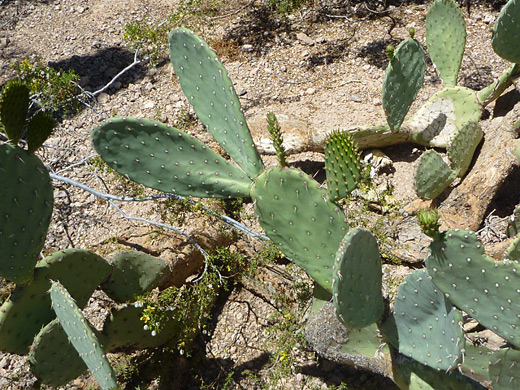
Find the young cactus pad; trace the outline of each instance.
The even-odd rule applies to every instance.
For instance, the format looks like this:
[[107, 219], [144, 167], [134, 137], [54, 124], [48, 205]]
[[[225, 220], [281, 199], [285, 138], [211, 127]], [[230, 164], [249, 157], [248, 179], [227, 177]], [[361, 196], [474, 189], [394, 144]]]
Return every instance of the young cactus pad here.
[[31, 365], [31, 372], [43, 383], [53, 387], [63, 386], [81, 375], [87, 370], [87, 366], [69, 341], [67, 335], [60, 324], [57, 318], [41, 329], [34, 339], [29, 355], [29, 361]]
[[31, 278], [41, 250], [44, 244], [53, 209], [53, 191], [49, 175], [40, 159], [34, 155], [16, 146], [4, 144], [0, 146], [0, 180], [2, 187], [0, 194], [0, 246], [2, 253], [0, 260], [0, 276], [19, 284], [28, 282]]
[[451, 169], [455, 171], [458, 177], [462, 177], [467, 171], [472, 161], [474, 153], [476, 149], [483, 137], [483, 133], [478, 122], [479, 121], [470, 121], [465, 123], [456, 134], [448, 148], [447, 153], [450, 163]]
[[466, 312], [484, 326], [495, 332], [516, 347], [520, 347], [520, 266], [517, 261], [497, 263], [492, 259], [485, 255], [483, 246], [478, 240], [474, 232], [462, 230], [452, 230], [442, 234], [440, 240], [432, 242], [426, 261], [427, 269], [435, 284], [457, 307]]
[[463, 15], [455, 0], [435, 0], [428, 11], [426, 19], [426, 37], [429, 54], [438, 71], [443, 82], [447, 86], [455, 86], [457, 81], [457, 76], [461, 64], [466, 42], [466, 27]]
[[171, 61], [182, 88], [198, 117], [207, 128], [216, 140], [247, 174], [251, 179], [257, 176], [263, 171], [263, 164], [256, 148], [245, 120], [238, 97], [224, 67], [213, 50], [209, 48], [208, 44], [192, 32], [182, 27], [171, 31], [168, 36], [170, 48]]
[[381, 289], [382, 285], [382, 266], [376, 239], [369, 231], [362, 229], [353, 229], [346, 234], [339, 247], [333, 269], [332, 288], [334, 304], [338, 318], [348, 328], [363, 328], [377, 321], [383, 315], [384, 305]]
[[400, 288], [394, 306], [394, 315], [399, 337], [399, 351], [404, 355], [412, 358], [423, 364], [442, 371], [450, 371], [456, 368], [458, 363], [462, 361], [462, 350], [464, 346], [463, 330], [459, 323], [463, 320], [460, 312], [453, 308], [450, 302], [445, 299], [444, 295], [432, 282], [426, 270], [420, 269], [407, 276]]
[[415, 182], [415, 189], [418, 196], [427, 199], [434, 199], [442, 193], [453, 181], [456, 177], [456, 173], [446, 164], [440, 154], [432, 149], [422, 154], [416, 167], [414, 176]]
[[6, 83], [1, 91], [0, 104], [0, 118], [5, 132], [9, 140], [13, 145], [17, 145], [22, 137], [29, 106], [29, 96], [30, 92], [28, 87], [20, 81], [12, 80]]
[[143, 119], [127, 118], [111, 118], [92, 131], [93, 145], [104, 161], [116, 171], [143, 185], [165, 192], [201, 197], [247, 197], [252, 183], [245, 173], [195, 138], [177, 129], [165, 125], [160, 122]]
[[332, 269], [337, 249], [349, 228], [343, 213], [334, 203], [330, 201], [326, 189], [319, 189], [319, 184], [299, 169], [277, 167], [268, 169], [257, 178], [251, 192], [255, 205], [260, 224], [266, 233], [285, 255], [302, 268], [319, 284], [330, 292], [332, 287]]
[[47, 292], [50, 287], [50, 280], [58, 280], [68, 288], [80, 306], [86, 305], [93, 292], [101, 282], [110, 275], [111, 267], [104, 259], [94, 253], [78, 249], [70, 249], [55, 253], [38, 262], [34, 270], [34, 280], [29, 284], [17, 286], [9, 298], [0, 308], [0, 350], [11, 353], [26, 354], [35, 336], [45, 324], [52, 320], [55, 316], [51, 308], [51, 301]]
[[493, 27], [493, 31], [492, 46], [497, 55], [505, 59], [514, 63], [520, 63], [520, 47], [518, 43], [520, 39], [520, 28], [519, 24], [520, 20], [520, 1], [516, 0], [509, 0], [507, 4], [502, 9]]
[[96, 336], [85, 318], [73, 299], [65, 288], [58, 282], [52, 282], [50, 293], [52, 301], [52, 306], [58, 318], [70, 341], [81, 357], [103, 390], [109, 390], [117, 388], [117, 384], [114, 373]]
[[393, 56], [388, 65], [386, 72], [382, 90], [382, 104], [386, 114], [388, 124], [392, 131], [398, 131], [416, 96], [423, 83], [425, 69], [424, 52], [419, 43], [413, 39], [407, 39], [400, 44], [395, 51]]
[[333, 131], [327, 138], [324, 151], [325, 157], [325, 165], [328, 191], [332, 200], [336, 201], [345, 197], [358, 186], [357, 184], [361, 178], [361, 170], [360, 155], [355, 141], [352, 136], [347, 132]]

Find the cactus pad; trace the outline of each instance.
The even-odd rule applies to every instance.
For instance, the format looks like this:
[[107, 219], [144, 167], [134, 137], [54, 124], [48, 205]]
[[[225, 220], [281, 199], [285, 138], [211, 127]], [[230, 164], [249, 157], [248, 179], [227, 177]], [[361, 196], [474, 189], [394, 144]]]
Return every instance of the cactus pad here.
[[57, 318], [44, 326], [35, 338], [29, 354], [29, 361], [31, 365], [31, 372], [43, 383], [53, 387], [63, 386], [84, 373], [87, 369], [87, 367], [73, 346], [69, 341], [67, 335], [60, 324]]
[[184, 92], [200, 120], [205, 125], [216, 140], [247, 174], [251, 179], [257, 176], [263, 171], [263, 165], [253, 141], [232, 82], [229, 78], [226, 70], [217, 57], [215, 52], [199, 37], [187, 29], [180, 28], [171, 31], [168, 35], [171, 60], [176, 74]]
[[505, 59], [514, 63], [520, 63], [520, 48], [518, 44], [520, 37], [520, 30], [519, 26], [520, 18], [520, 1], [516, 0], [510, 0], [502, 9], [493, 27], [493, 33], [492, 46], [497, 55]]
[[489, 366], [489, 371], [490, 377], [493, 383], [493, 390], [516, 390], [520, 388], [520, 373], [519, 369], [520, 363], [520, 351], [507, 348], [499, 351], [495, 351], [491, 359]]
[[338, 318], [348, 328], [363, 328], [377, 321], [383, 315], [384, 305], [381, 289], [382, 285], [382, 266], [376, 239], [369, 231], [362, 229], [354, 229], [349, 231], [341, 242], [333, 269], [332, 287], [334, 304]]
[[302, 171], [294, 168], [270, 168], [257, 178], [251, 192], [252, 197], [256, 203], [256, 211], [261, 226], [274, 243], [279, 246], [284, 254], [309, 274], [316, 282], [331, 292], [332, 267], [334, 263], [336, 251], [349, 228], [343, 213], [335, 204], [330, 201], [326, 189], [319, 189], [319, 184]]
[[413, 39], [409, 39], [401, 42], [395, 51], [393, 56], [388, 65], [386, 72], [382, 90], [382, 104], [385, 111], [388, 124], [392, 131], [398, 131], [416, 96], [423, 83], [425, 69], [424, 52], [419, 43]]
[[422, 154], [416, 167], [414, 176], [415, 182], [415, 189], [418, 196], [427, 199], [433, 199], [440, 195], [453, 181], [456, 177], [456, 173], [446, 164], [440, 154], [432, 149]]
[[327, 187], [331, 198], [335, 201], [344, 198], [357, 187], [357, 183], [361, 178], [361, 172], [360, 155], [355, 141], [351, 135], [347, 132], [342, 132], [336, 131], [328, 135], [325, 145], [325, 166], [327, 178]]
[[111, 118], [92, 131], [93, 145], [104, 161], [116, 171], [145, 186], [167, 192], [200, 197], [248, 197], [251, 181], [245, 173], [198, 140], [179, 130], [166, 126], [160, 122], [143, 119], [127, 118]]
[[394, 317], [396, 322], [399, 338], [399, 352], [435, 369], [446, 371], [452, 371], [462, 359], [462, 350], [464, 346], [463, 330], [459, 323], [463, 321], [461, 314], [457, 311], [432, 282], [426, 270], [417, 270], [407, 276], [400, 288], [394, 306]]
[[466, 312], [484, 326], [495, 332], [516, 347], [520, 347], [520, 265], [516, 262], [505, 261], [501, 263], [497, 263], [492, 259], [485, 255], [483, 246], [478, 240], [473, 232], [462, 230], [452, 230], [443, 234], [440, 240], [435, 241], [431, 244], [426, 262], [427, 269], [437, 287], [444, 292], [457, 307]]
[[142, 252], [132, 251], [126, 251], [116, 255], [111, 262], [113, 269], [112, 275], [102, 284], [102, 288], [107, 294], [111, 298], [121, 303], [133, 301], [136, 295], [141, 295], [159, 286], [166, 278], [170, 276], [169, 267], [169, 263], [165, 260], [147, 254]]
[[438, 71], [443, 82], [447, 86], [455, 86], [457, 81], [457, 76], [461, 64], [466, 42], [466, 27], [463, 15], [455, 0], [435, 0], [429, 9], [426, 19], [426, 37], [429, 54]]
[[18, 147], [3, 143], [0, 147], [0, 180], [2, 187], [0, 194], [0, 248], [2, 248], [2, 255], [0, 259], [0, 276], [19, 284], [28, 282], [31, 278], [41, 250], [44, 244], [53, 209], [53, 190], [48, 172], [39, 158]]
[[0, 118], [5, 132], [8, 138], [13, 145], [17, 145], [22, 136], [25, 123], [28, 112], [29, 104], [29, 96], [30, 92], [28, 87], [20, 81], [12, 80], [6, 83], [2, 90], [0, 100]]
[[463, 177], [470, 165], [475, 151], [483, 137], [483, 133], [478, 122], [476, 121], [470, 121], [465, 123], [456, 134], [450, 144], [447, 151], [448, 158], [450, 162], [451, 169], [456, 172], [457, 177]]
[[111, 267], [104, 259], [93, 253], [84, 250], [71, 249], [56, 253], [41, 260], [34, 270], [34, 280], [29, 284], [17, 286], [12, 293], [10, 297], [0, 308], [0, 350], [20, 354], [26, 354], [35, 336], [43, 326], [52, 320], [55, 316], [51, 308], [51, 301], [47, 292], [50, 287], [50, 280], [58, 280], [64, 285], [68, 287], [80, 306], [86, 305], [93, 292], [102, 281], [110, 275]]
[[52, 131], [55, 126], [55, 122], [54, 118], [51, 113], [40, 111], [31, 118], [27, 125], [27, 134], [28, 152], [34, 153], [47, 139], [51, 135]]
[[520, 236], [517, 237], [513, 239], [513, 240], [507, 249], [506, 254], [505, 252], [505, 257], [510, 260], [514, 260], [519, 261], [520, 259]]
[[117, 384], [115, 375], [95, 334], [73, 299], [65, 288], [58, 282], [52, 282], [50, 293], [53, 308], [68, 338], [93, 375], [96, 379], [103, 390], [109, 390], [117, 388]]

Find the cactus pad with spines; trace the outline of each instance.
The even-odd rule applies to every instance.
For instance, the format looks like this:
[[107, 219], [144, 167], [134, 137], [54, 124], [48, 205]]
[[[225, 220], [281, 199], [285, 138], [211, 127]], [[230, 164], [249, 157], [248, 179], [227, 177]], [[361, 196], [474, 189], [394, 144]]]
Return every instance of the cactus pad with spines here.
[[107, 294], [111, 298], [121, 303], [134, 301], [135, 296], [141, 295], [159, 286], [170, 275], [169, 268], [169, 263], [165, 260], [142, 252], [132, 251], [126, 251], [116, 254], [111, 262], [113, 269], [111, 276], [102, 284], [102, 288]]
[[516, 390], [520, 388], [520, 351], [508, 348], [499, 351], [495, 351], [490, 361], [489, 368], [489, 374], [493, 384], [493, 390]]
[[417, 215], [419, 225], [423, 233], [436, 240], [440, 235], [439, 230], [440, 226], [439, 221], [439, 215], [437, 209], [433, 208], [434, 209], [424, 209], [419, 211]]
[[327, 179], [327, 187], [331, 198], [335, 201], [344, 198], [357, 187], [357, 184], [361, 178], [361, 170], [360, 155], [355, 141], [351, 135], [347, 132], [335, 131], [328, 135], [325, 145], [325, 167]]
[[170, 48], [170, 56], [174, 69], [184, 93], [193, 107], [197, 115], [216, 140], [247, 174], [250, 178], [254, 178], [262, 172], [263, 165], [253, 141], [232, 82], [229, 78], [225, 69], [213, 50], [209, 48], [208, 44], [192, 32], [183, 28], [171, 30], [168, 36]]
[[407, 276], [401, 285], [394, 306], [394, 315], [399, 337], [399, 351], [404, 355], [414, 359], [437, 370], [450, 371], [456, 368], [458, 363], [462, 361], [462, 350], [464, 346], [463, 330], [459, 323], [463, 320], [461, 315], [445, 298], [443, 294], [432, 282], [426, 270], [417, 270]]
[[426, 37], [429, 54], [438, 71], [443, 82], [447, 86], [455, 86], [457, 82], [457, 76], [461, 64], [466, 42], [466, 25], [461, 11], [455, 0], [435, 0], [428, 10], [426, 21]]
[[377, 242], [375, 238], [368, 230], [360, 229], [353, 229], [348, 232], [340, 244], [333, 269], [332, 283], [333, 301], [338, 318], [348, 328], [363, 328], [377, 321], [383, 315], [384, 305], [381, 289], [382, 285], [382, 266]]
[[465, 123], [455, 135], [448, 148], [447, 155], [450, 162], [451, 169], [456, 172], [457, 177], [462, 177], [467, 171], [472, 161], [474, 153], [476, 149], [483, 137], [483, 133], [478, 122], [476, 121], [470, 121]]
[[50, 293], [53, 308], [68, 338], [93, 375], [96, 379], [103, 390], [109, 390], [117, 388], [117, 384], [115, 375], [107, 359], [100, 343], [91, 327], [67, 290], [58, 282], [52, 282]]
[[34, 153], [47, 139], [51, 135], [52, 131], [55, 126], [55, 122], [54, 118], [51, 113], [40, 111], [31, 118], [27, 125], [27, 134], [28, 152]]
[[29, 106], [29, 96], [30, 92], [28, 87], [20, 81], [16, 80], [11, 80], [6, 83], [1, 91], [0, 104], [0, 121], [2, 122], [3, 128], [9, 140], [13, 145], [17, 145], [22, 137]]
[[182, 131], [165, 125], [160, 122], [143, 119], [127, 118], [111, 118], [92, 131], [93, 145], [104, 161], [116, 171], [145, 186], [166, 192], [201, 197], [247, 197], [252, 182], [245, 173], [198, 140]]
[[21, 354], [26, 354], [35, 336], [43, 326], [52, 320], [55, 316], [51, 308], [51, 302], [48, 293], [50, 286], [50, 280], [58, 280], [70, 290], [80, 306], [86, 305], [93, 292], [101, 282], [110, 275], [111, 267], [103, 258], [91, 252], [77, 249], [69, 249], [64, 251], [55, 253], [38, 262], [34, 270], [34, 278], [30, 284], [16, 286], [8, 300], [0, 308], [0, 349], [7, 352]]
[[[489, 371], [489, 362], [494, 352], [483, 346], [476, 346], [466, 343], [463, 362], [459, 369], [459, 372], [481, 383], [490, 382]], [[466, 338], [472, 339], [472, 334], [466, 334]]]
[[519, 18], [520, 20], [520, 1], [516, 0], [510, 0], [502, 9], [493, 27], [493, 33], [492, 46], [497, 55], [505, 59], [514, 63], [520, 63], [520, 48], [518, 44], [520, 37]]
[[515, 261], [505, 261], [497, 264], [492, 258], [485, 255], [483, 246], [473, 232], [462, 230], [452, 230], [442, 234], [441, 238], [430, 245], [429, 253], [426, 260], [427, 269], [437, 287], [445, 293], [453, 304], [466, 312], [481, 324], [499, 335], [516, 347], [520, 347], [520, 264]]
[[414, 184], [417, 195], [422, 198], [433, 199], [440, 195], [453, 181], [456, 177], [456, 173], [446, 164], [440, 154], [432, 149], [422, 154], [416, 167], [414, 176], [415, 182]]
[[63, 386], [81, 375], [87, 370], [87, 366], [69, 341], [67, 335], [60, 324], [57, 318], [48, 324], [36, 335], [29, 354], [29, 361], [31, 365], [31, 372], [43, 383], [50, 386], [55, 387]]
[[508, 247], [506, 253], [504, 254], [506, 259], [519, 261], [520, 259], [520, 236], [515, 237]]
[[392, 131], [398, 131], [416, 96], [423, 83], [425, 69], [424, 52], [419, 43], [413, 39], [407, 39], [399, 44], [394, 53], [388, 65], [383, 83], [382, 94], [382, 104], [385, 111], [388, 124]]
[[43, 247], [53, 208], [53, 190], [48, 173], [40, 159], [34, 155], [18, 147], [3, 143], [0, 147], [0, 180], [2, 187], [0, 194], [0, 248], [2, 248], [2, 254], [0, 258], [0, 276], [19, 284], [28, 282], [31, 278], [40, 253]]
[[344, 213], [329, 199], [326, 189], [319, 189], [319, 184], [305, 173], [297, 169], [276, 167], [267, 170], [258, 177], [251, 191], [251, 195], [255, 202], [255, 208], [260, 224], [266, 233], [285, 255], [302, 268], [319, 284], [327, 290], [331, 291], [332, 268], [337, 250], [341, 241], [349, 229]]

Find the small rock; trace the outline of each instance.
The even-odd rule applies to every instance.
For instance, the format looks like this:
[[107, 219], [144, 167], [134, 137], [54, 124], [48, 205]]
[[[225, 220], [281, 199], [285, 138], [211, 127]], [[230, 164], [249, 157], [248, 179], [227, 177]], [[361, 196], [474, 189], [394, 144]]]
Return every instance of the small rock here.
[[373, 101], [373, 105], [376, 106], [380, 106], [382, 104], [380, 99], [378, 98], [374, 98]]
[[296, 34], [296, 38], [302, 43], [310, 46], [314, 45], [314, 41], [308, 36], [304, 33], [301, 32]]
[[115, 81], [112, 85], [113, 88], [117, 90], [118, 90], [122, 87], [122, 83], [119, 81]]
[[309, 87], [311, 88], [308, 88], [305, 92], [306, 95], [312, 95], [316, 92], [315, 88]]
[[146, 109], [153, 109], [155, 106], [155, 102], [151, 101], [146, 101], [148, 102], [144, 103], [143, 107]]
[[239, 96], [243, 96], [247, 94], [247, 91], [246, 90], [242, 88], [243, 89], [238, 89], [237, 91], [237, 95]]
[[253, 52], [254, 49], [252, 45], [250, 44], [244, 44], [241, 48], [242, 51], [245, 52]]
[[101, 104], [105, 104], [110, 101], [110, 96], [106, 93], [101, 93], [97, 98], [98, 103]]
[[495, 19], [495, 16], [491, 14], [486, 15], [483, 19], [483, 22], [487, 24], [491, 24], [494, 23]]
[[10, 41], [9, 38], [0, 38], [0, 49], [4, 49], [5, 48], [9, 45]]

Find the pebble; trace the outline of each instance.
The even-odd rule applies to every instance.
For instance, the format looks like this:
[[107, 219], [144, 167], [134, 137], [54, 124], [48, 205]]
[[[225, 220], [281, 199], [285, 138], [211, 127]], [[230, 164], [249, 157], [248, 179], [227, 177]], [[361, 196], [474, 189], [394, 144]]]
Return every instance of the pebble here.
[[5, 48], [9, 45], [10, 41], [9, 38], [0, 38], [0, 49], [4, 49]]
[[252, 45], [250, 44], [244, 44], [241, 48], [242, 51], [245, 52], [253, 52], [254, 49]]
[[110, 101], [110, 96], [106, 93], [101, 93], [97, 98], [98, 103], [101, 104], [105, 104]]
[[315, 42], [308, 36], [304, 33], [301, 32], [296, 34], [296, 38], [302, 43], [306, 45], [312, 46]]

